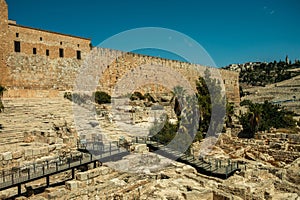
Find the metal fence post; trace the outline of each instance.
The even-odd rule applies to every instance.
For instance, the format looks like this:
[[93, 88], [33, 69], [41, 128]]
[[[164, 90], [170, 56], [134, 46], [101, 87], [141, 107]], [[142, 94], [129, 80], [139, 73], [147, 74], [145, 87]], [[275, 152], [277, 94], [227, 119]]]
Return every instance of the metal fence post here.
[[226, 179], [228, 176], [228, 166], [226, 166]]

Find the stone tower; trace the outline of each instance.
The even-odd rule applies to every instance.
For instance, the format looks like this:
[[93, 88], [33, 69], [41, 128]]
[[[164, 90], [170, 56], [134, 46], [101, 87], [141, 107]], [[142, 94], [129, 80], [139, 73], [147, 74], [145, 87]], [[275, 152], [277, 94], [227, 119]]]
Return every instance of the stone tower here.
[[4, 75], [7, 74], [6, 60], [6, 56], [8, 51], [7, 36], [8, 38], [8, 9], [7, 4], [5, 0], [0, 0], [0, 85], [4, 85], [2, 84], [4, 83], [6, 78], [8, 78]]

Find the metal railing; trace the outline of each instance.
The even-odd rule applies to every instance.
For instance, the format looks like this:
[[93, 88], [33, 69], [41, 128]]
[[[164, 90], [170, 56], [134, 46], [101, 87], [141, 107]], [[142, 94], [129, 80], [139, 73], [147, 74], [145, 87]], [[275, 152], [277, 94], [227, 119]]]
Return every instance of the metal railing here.
[[69, 155], [67, 156], [62, 156], [55, 159], [47, 160], [40, 162], [32, 163], [25, 166], [19, 167], [17, 168], [15, 167], [9, 170], [4, 170], [0, 171], [0, 190], [6, 189], [17, 185], [39, 179], [40, 178], [65, 171], [70, 169], [75, 168], [97, 161], [101, 161], [101, 159], [106, 158], [126, 152], [126, 150], [114, 145], [111, 144], [107, 145], [103, 145], [103, 149], [95, 155], [91, 154], [81, 153], [79, 157], [77, 153], [76, 156]]
[[190, 155], [185, 152], [181, 152], [177, 151], [178, 148], [171, 149], [169, 145], [169, 147], [163, 145], [158, 141], [160, 140], [154, 140], [150, 137], [136, 137], [135, 140], [136, 143], [140, 143], [147, 144], [150, 148], [152, 147], [158, 150], [160, 150], [167, 154], [171, 157], [172, 156], [178, 160], [176, 161], [182, 162], [186, 164], [188, 164], [196, 168], [198, 172], [213, 176], [224, 178], [227, 178], [232, 175], [236, 171], [240, 171], [239, 163], [238, 162], [234, 162], [229, 159], [223, 160], [224, 159], [211, 158], [205, 159], [201, 157], [199, 158], [195, 158], [194, 156]]

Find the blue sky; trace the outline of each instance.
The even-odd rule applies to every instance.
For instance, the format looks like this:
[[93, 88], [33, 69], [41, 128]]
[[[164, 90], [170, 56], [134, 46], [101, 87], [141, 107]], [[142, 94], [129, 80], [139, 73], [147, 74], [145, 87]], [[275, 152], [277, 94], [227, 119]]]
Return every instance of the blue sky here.
[[[300, 2], [296, 0], [258, 0], [246, 1], [238, 0], [218, 1], [214, 0], [208, 1], [187, 0], [183, 1], [169, 0], [129, 0], [125, 1], [109, 0], [104, 1], [88, 0], [50, 0], [46, 1], [34, 0], [7, 0], [9, 8], [9, 18], [16, 20], [18, 24], [59, 32], [91, 38], [93, 45], [97, 45], [111, 36], [130, 29], [142, 27], [161, 27], [175, 30], [187, 35], [202, 45], [219, 67], [225, 66], [232, 63], [242, 63], [252, 61], [266, 61], [283, 60], [287, 54], [292, 61], [300, 58]], [[142, 51], [148, 53], [175, 58], [171, 54], [151, 51]]]

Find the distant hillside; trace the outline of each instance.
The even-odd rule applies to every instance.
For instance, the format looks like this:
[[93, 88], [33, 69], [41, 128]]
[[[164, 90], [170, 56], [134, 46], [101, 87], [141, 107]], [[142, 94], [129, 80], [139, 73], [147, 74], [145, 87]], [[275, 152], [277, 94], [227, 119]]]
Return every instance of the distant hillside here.
[[293, 77], [300, 75], [300, 62], [298, 59], [292, 64], [286, 57], [286, 62], [282, 61], [276, 62], [276, 61], [268, 63], [264, 62], [252, 62], [241, 64], [232, 64], [223, 68], [226, 69], [239, 72], [240, 73], [239, 78], [240, 83], [243, 85], [247, 84], [253, 86], [264, 86], [268, 84], [271, 84], [279, 82], [290, 79]]

